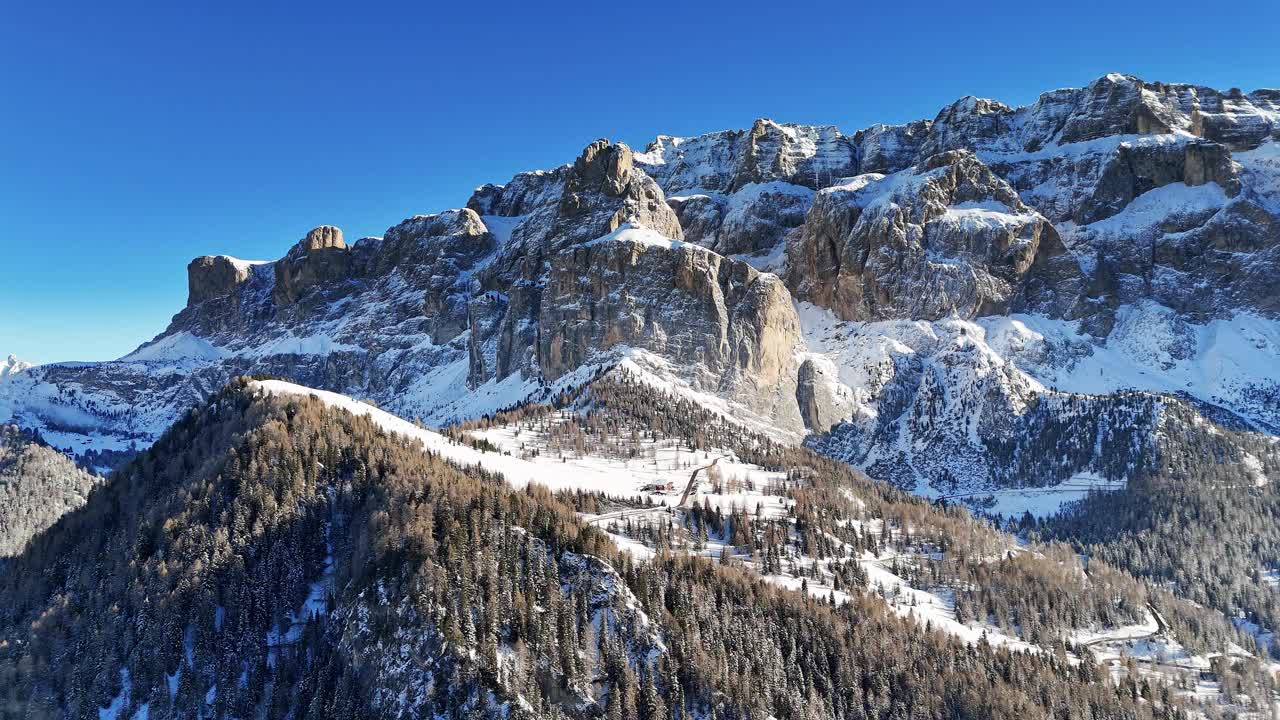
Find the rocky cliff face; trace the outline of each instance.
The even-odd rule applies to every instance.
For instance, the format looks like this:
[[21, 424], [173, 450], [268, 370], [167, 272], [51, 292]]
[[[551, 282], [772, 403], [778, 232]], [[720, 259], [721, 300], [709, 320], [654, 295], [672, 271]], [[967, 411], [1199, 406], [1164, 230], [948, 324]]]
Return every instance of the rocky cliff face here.
[[942, 485], [959, 476], [1006, 483], [1014, 466], [1053, 480], [1069, 470], [991, 461], [1015, 435], [1040, 432], [1071, 402], [1051, 393], [1087, 396], [1118, 418], [1125, 388], [1186, 395], [1267, 433], [1280, 423], [1280, 92], [1226, 92], [1109, 74], [1084, 88], [1051, 91], [1024, 108], [968, 96], [926, 120], [853, 132], [759, 120], [749, 128], [686, 138], [660, 136], [641, 153], [605, 139], [589, 144], [573, 162], [476, 189], [464, 209], [412, 217], [383, 234], [347, 245], [337, 227], [319, 226], [274, 263], [251, 263], [220, 256], [198, 257], [189, 268], [189, 302], [162, 335], [117, 362], [22, 368], [0, 380], [0, 415], [41, 429], [59, 447], [122, 449], [149, 442], [180, 412], [238, 373], [263, 372], [377, 401], [397, 413], [439, 424], [554, 393], [623, 358], [640, 359], [659, 381], [796, 441], [805, 430], [830, 439], [830, 452], [882, 473], [901, 466]]
[[759, 119], [747, 130], [732, 130], [690, 138], [658, 136], [637, 159], [637, 163], [670, 194], [682, 194], [694, 190], [731, 194], [748, 185], [776, 181], [817, 189], [830, 184], [836, 179], [857, 173], [857, 145], [833, 126], [816, 127], [776, 123], [770, 120]]
[[295, 302], [312, 288], [341, 281], [350, 273], [350, 255], [340, 229], [332, 226], [320, 226], [313, 229], [286, 254], [275, 266], [276, 281], [273, 293], [277, 305], [285, 306]]
[[192, 260], [188, 267], [188, 306], [197, 304], [213, 299], [232, 295], [238, 285], [248, 280], [251, 265], [228, 256], [204, 256]]
[[[1100, 314], [1093, 326], [1105, 332], [1115, 306], [1152, 297], [1203, 318], [1249, 308], [1273, 314], [1273, 287], [1261, 281], [1274, 270], [1272, 220], [1277, 214], [1276, 189], [1254, 169], [1269, 162], [1280, 139], [1280, 108], [1277, 91], [1225, 92], [1191, 85], [1148, 82], [1112, 73], [1083, 88], [1047, 92], [1033, 105], [1016, 108], [991, 100], [966, 97], [941, 110], [935, 118], [897, 126], [876, 126], [846, 137], [829, 128], [808, 128], [758, 121], [750, 131], [733, 131], [692, 138], [659, 137], [639, 160], [665, 189], [692, 241], [721, 251], [764, 255], [789, 234], [804, 244], [823, 231], [813, 226], [797, 233], [796, 212], [831, 197], [759, 204], [750, 210], [756, 225], [779, 228], [770, 233], [722, 232], [733, 196], [750, 183], [783, 183], [817, 189], [847, 185], [842, 178], [873, 173], [892, 175], [927, 163], [934, 156], [954, 150], [969, 150], [1051, 225], [1082, 271], [1094, 302], [1079, 308], [1069, 298], [1080, 293], [1075, 275], [1054, 253], [1040, 261], [1071, 287], [1053, 288], [1038, 275], [1027, 282], [1038, 291], [1024, 293], [1031, 307], [1047, 312], [1051, 307], [1040, 296], [1051, 290], [1061, 314]], [[1111, 233], [1095, 224], [1117, 216], [1145, 194], [1168, 186], [1168, 231], [1151, 231], [1136, 243], [1144, 253], [1106, 241]], [[1206, 185], [1221, 189], [1224, 199], [1193, 218], [1178, 212], [1178, 195]], [[930, 317], [937, 304], [914, 299], [939, 288], [908, 282], [888, 291], [902, 309], [920, 308], [920, 318]], [[792, 287], [811, 282], [812, 261], [791, 266]], [[813, 256], [813, 249], [788, 247], [788, 254]], [[1224, 284], [1235, 286], [1230, 293], [1203, 291]], [[820, 210], [815, 218], [820, 224], [832, 219]], [[847, 302], [834, 301], [839, 312], [848, 313]], [[1130, 278], [1142, 278], [1140, 293]]]
[[655, 178], [669, 197], [689, 240], [724, 254], [753, 254], [766, 252], [779, 243], [788, 231], [800, 225], [814, 190], [828, 185], [840, 178], [854, 173], [856, 145], [835, 128], [786, 125], [760, 119], [747, 131], [729, 131], [692, 138], [658, 137], [637, 158], [638, 165]]
[[693, 388], [730, 397], [788, 429], [800, 428], [799, 416], [793, 402], [800, 327], [791, 299], [778, 278], [694, 245], [672, 241], [647, 228], [627, 226], [596, 241], [569, 248], [553, 258], [541, 306], [538, 363], [548, 380], [556, 379], [596, 359], [597, 354], [615, 347], [637, 348], [658, 355], [681, 369]]
[[472, 325], [478, 331], [472, 339], [472, 356], [480, 361], [469, 369], [472, 384], [509, 378], [517, 373], [528, 379], [542, 376], [536, 350], [540, 345], [540, 319], [548, 262], [566, 249], [607, 235], [628, 223], [649, 228], [666, 238], [681, 239], [682, 231], [674, 210], [667, 206], [662, 190], [642, 171], [635, 169], [631, 150], [626, 145], [600, 140], [589, 145], [574, 163], [550, 173], [518, 175], [507, 188], [489, 185], [476, 190], [467, 206], [485, 215], [490, 221], [508, 229], [508, 238], [488, 269], [478, 277], [479, 291], [490, 293], [472, 316]]
[[[804, 224], [788, 241], [788, 277], [796, 297], [830, 309], [845, 320], [923, 319], [932, 320], [952, 315], [968, 317], [1006, 313], [1022, 288], [1024, 276], [1034, 268], [1047, 267], [1066, 252], [1052, 224], [1020, 200], [1016, 192], [969, 151], [950, 151], [932, 156], [919, 165], [891, 175], [866, 174], [820, 192]], [[1045, 303], [1045, 309], [1061, 317], [1075, 308], [1083, 282], [1078, 270], [1069, 268], [1046, 284], [1061, 292], [1060, 303]]]

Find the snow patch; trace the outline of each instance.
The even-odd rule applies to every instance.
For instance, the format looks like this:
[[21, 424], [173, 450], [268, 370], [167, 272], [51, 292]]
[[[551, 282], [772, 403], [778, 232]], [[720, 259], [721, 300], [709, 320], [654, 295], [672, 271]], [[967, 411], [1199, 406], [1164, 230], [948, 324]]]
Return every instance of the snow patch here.
[[120, 362], [160, 362], [190, 365], [216, 361], [231, 356], [230, 352], [215, 346], [205, 340], [186, 331], [182, 331], [159, 339], [141, 346], [133, 352], [121, 358]]
[[658, 247], [670, 249], [676, 249], [684, 247], [698, 247], [681, 241], [668, 238], [648, 227], [624, 223], [622, 226], [610, 233], [594, 240], [582, 244], [582, 248], [614, 242], [638, 244], [647, 247]]
[[1224, 190], [1215, 182], [1192, 186], [1177, 182], [1158, 187], [1140, 195], [1131, 202], [1119, 213], [1085, 227], [1108, 234], [1132, 236], [1157, 227], [1172, 217], [1201, 213], [1222, 208], [1229, 201]]

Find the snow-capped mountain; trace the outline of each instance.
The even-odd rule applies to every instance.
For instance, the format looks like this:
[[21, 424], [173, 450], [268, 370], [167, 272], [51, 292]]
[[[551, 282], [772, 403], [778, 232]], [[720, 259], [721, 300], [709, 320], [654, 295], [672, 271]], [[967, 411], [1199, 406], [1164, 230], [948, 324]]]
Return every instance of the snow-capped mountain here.
[[[1265, 438], [1280, 425], [1280, 91], [1226, 92], [1111, 74], [1083, 88], [1053, 91], [1021, 109], [970, 96], [944, 108], [934, 119], [856, 131], [756, 121], [750, 129], [683, 138], [660, 136], [641, 153], [604, 140], [591, 143], [573, 163], [479, 188], [463, 209], [412, 217], [383, 234], [347, 244], [338, 227], [318, 226], [273, 263], [204, 256], [188, 266], [189, 300], [163, 334], [117, 362], [48, 365], [7, 372], [0, 380], [0, 418], [39, 429], [50, 442], [78, 453], [146, 446], [183, 411], [236, 375], [265, 373], [375, 401], [401, 416], [438, 426], [574, 387], [625, 358], [644, 367], [658, 382], [793, 443], [803, 440], [887, 479], [933, 494], [1074, 482], [1083, 477], [1122, 482], [1156, 442], [1170, 403]], [[1275, 472], [1278, 460], [1256, 458], [1264, 474]]]

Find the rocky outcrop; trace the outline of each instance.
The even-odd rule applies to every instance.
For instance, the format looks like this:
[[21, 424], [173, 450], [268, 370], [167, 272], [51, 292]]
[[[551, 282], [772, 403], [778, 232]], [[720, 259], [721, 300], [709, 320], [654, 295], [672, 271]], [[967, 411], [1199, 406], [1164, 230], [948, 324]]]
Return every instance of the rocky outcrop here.
[[468, 202], [468, 207], [481, 214], [518, 218], [502, 254], [487, 276], [486, 283], [492, 287], [504, 287], [517, 282], [534, 280], [545, 258], [568, 247], [603, 236], [629, 222], [652, 228], [668, 237], [680, 239], [683, 235], [678, 218], [667, 204], [663, 191], [649, 176], [635, 166], [633, 153], [624, 143], [612, 144], [603, 139], [588, 145], [575, 162], [550, 173], [520, 174], [505, 186], [490, 185], [479, 188]]
[[855, 143], [832, 126], [814, 127], [781, 124], [759, 118], [749, 130], [720, 132], [693, 138], [659, 137], [637, 156], [637, 165], [653, 176], [662, 187], [679, 218], [687, 240], [724, 254], [755, 254], [771, 251], [803, 220], [815, 189], [829, 185], [842, 177], [854, 174], [857, 166]]
[[187, 306], [193, 306], [211, 299], [229, 296], [235, 292], [236, 287], [248, 279], [251, 268], [251, 264], [226, 256], [200, 256], [190, 262], [187, 269], [189, 290]]
[[1264, 89], [1247, 95], [1237, 90], [1223, 92], [1195, 85], [1144, 81], [1132, 76], [1110, 73], [1082, 88], [1057, 90], [1042, 94], [1035, 104], [1015, 109], [992, 100], [969, 97], [961, 100], [940, 112], [928, 128], [928, 137], [918, 145], [921, 155], [955, 149], [1035, 152], [1051, 146], [1062, 146], [1118, 136], [1181, 134], [1223, 144], [1233, 151], [1253, 148], [1277, 132], [1275, 114], [1280, 105], [1280, 93]]
[[[1181, 292], [1162, 292], [1153, 280], [1164, 274], [1173, 289], [1174, 266], [1152, 266], [1153, 257], [1180, 257], [1191, 248], [1217, 246], [1264, 247], [1266, 223], [1244, 204], [1230, 203], [1229, 214], [1205, 227], [1212, 215], [1169, 206], [1165, 225], [1189, 236], [1167, 238], [1164, 252], [1149, 238], [1125, 248], [1122, 242], [1094, 242], [1108, 233], [1092, 226], [1118, 215], [1149, 192], [1173, 185], [1219, 185], [1230, 200], [1250, 191], [1232, 154], [1255, 149], [1280, 135], [1280, 91], [1223, 92], [1200, 86], [1151, 82], [1113, 72], [1083, 87], [1046, 92], [1032, 105], [1016, 108], [985, 98], [966, 97], [942, 109], [934, 118], [896, 126], [876, 125], [846, 137], [833, 130], [757, 121], [750, 130], [722, 132], [691, 138], [658, 137], [637, 160], [666, 190], [690, 241], [727, 253], [760, 253], [777, 237], [825, 238], [826, 249], [818, 253], [819, 243], [803, 242], [812, 252], [807, 258], [788, 252], [790, 287], [811, 286], [803, 297], [832, 307], [845, 316], [862, 317], [868, 311], [851, 308], [859, 302], [882, 308], [880, 316], [928, 317], [976, 303], [984, 313], [1015, 307], [1068, 316], [1090, 316], [1091, 328], [1104, 332], [1117, 299], [1140, 297], [1126, 276], [1142, 277], [1145, 297], [1167, 297], [1179, 307], [1204, 299], [1206, 288], [1191, 292], [1193, 284], [1243, 277], [1264, 277], [1275, 270], [1265, 254], [1234, 258], [1232, 270], [1198, 272], [1189, 256], [1175, 267], [1192, 267]], [[987, 264], [940, 262], [893, 245], [888, 255], [838, 258], [841, 243], [822, 228], [853, 220], [835, 211], [830, 193], [806, 212], [816, 226], [796, 229], [795, 214], [810, 201], [743, 203], [734, 196], [744, 188], [785, 183], [823, 189], [850, 186], [850, 175], [897, 174], [951, 151], [971, 151], [1017, 194], [1020, 201], [1055, 226], [1044, 232], [1028, 228], [1043, 247], [1026, 271], [986, 273]], [[889, 262], [888, 276], [837, 292], [829, 277], [838, 265], [847, 284], [847, 267]], [[1222, 316], [1242, 307], [1261, 310], [1270, 306], [1257, 289], [1242, 293], [1213, 292], [1214, 298], [1234, 304], [1214, 306], [1209, 312]], [[1265, 173], [1255, 172], [1262, 180], [1250, 207], [1275, 219], [1280, 202]], [[950, 300], [885, 305], [883, 297], [901, 297], [904, 291], [948, 295]], [[954, 245], [964, 231], [954, 224], [933, 231], [939, 242]], [[1148, 268], [1141, 273], [1129, 256], [1144, 253]], [[1208, 268], [1221, 264], [1216, 257], [1201, 255]], [[731, 222], [733, 208], [744, 222]], [[1157, 212], [1147, 201], [1142, 212]], [[986, 302], [999, 295], [1008, 301]]]
[[725, 197], [718, 193], [714, 195], [697, 193], [683, 196], [668, 197], [668, 204], [676, 214], [686, 240], [699, 246], [715, 249], [717, 242], [717, 235], [724, 221], [724, 217], [727, 211], [727, 203]]
[[1202, 224], [1181, 234], [1174, 232], [1163, 233], [1153, 244], [1153, 295], [1156, 300], [1195, 321], [1206, 321], [1219, 315], [1222, 308], [1249, 308], [1271, 317], [1280, 317], [1280, 218], [1255, 203], [1243, 199], [1227, 204]]
[[770, 251], [783, 241], [787, 233], [803, 223], [814, 194], [809, 188], [778, 181], [747, 185], [731, 194], [697, 194], [669, 198], [668, 203], [677, 214], [686, 240], [725, 255], [749, 255]]
[[[1079, 93], [1058, 134], [1058, 140], [1064, 144], [1089, 140], [1110, 135], [1167, 133], [1182, 124], [1175, 109], [1157, 95], [1147, 92], [1146, 84], [1134, 78], [1113, 73], [1100, 78]], [[1158, 85], [1153, 90], [1162, 90]]]
[[564, 181], [571, 166], [564, 166], [550, 171], [535, 171], [519, 173], [504, 185], [490, 183], [477, 188], [467, 202], [467, 207], [480, 215], [493, 215], [509, 217], [522, 216], [557, 203], [564, 192]]
[[481, 318], [478, 323], [493, 334], [476, 340], [475, 358], [493, 357], [480, 368], [472, 367], [471, 382], [504, 379], [516, 373], [535, 378], [545, 371], [538, 365], [539, 319], [548, 261], [567, 249], [605, 236], [628, 224], [649, 228], [665, 238], [682, 239], [680, 223], [657, 184], [635, 165], [633, 153], [626, 145], [601, 139], [587, 146], [574, 163], [549, 174], [517, 176], [508, 186], [486, 186], [475, 192], [468, 206], [496, 213], [520, 211], [503, 250], [477, 279], [480, 291], [500, 294], [485, 305], [489, 312], [502, 312], [500, 318]]
[[1088, 200], [1080, 204], [1073, 219], [1078, 224], [1089, 224], [1114, 215], [1124, 209], [1137, 197], [1156, 188], [1179, 182], [1192, 187], [1215, 181], [1232, 197], [1240, 192], [1240, 182], [1228, 150], [1222, 145], [1206, 142], [1169, 142], [1136, 145], [1123, 143], [1110, 158]]
[[845, 320], [936, 319], [954, 314], [964, 317], [1006, 312], [1038, 254], [1059, 255], [1065, 252], [1051, 223], [1020, 201], [1016, 192], [970, 152], [954, 151], [933, 156], [917, 167], [888, 176], [864, 175], [819, 193], [803, 227], [791, 236], [788, 245], [788, 283], [798, 298], [829, 308]]
[[857, 132], [853, 139], [857, 152], [857, 173], [890, 173], [906, 168], [915, 162], [923, 145], [929, 138], [933, 122], [926, 120], [921, 120], [896, 126], [879, 124]]
[[319, 285], [345, 279], [350, 273], [350, 258], [348, 248], [343, 240], [342, 231], [337, 227], [325, 225], [314, 228], [285, 255], [275, 266], [276, 281], [273, 295], [278, 305], [288, 305], [294, 303], [309, 289]]
[[491, 256], [496, 249], [495, 238], [477, 214], [469, 208], [437, 214], [415, 216], [389, 229], [370, 252], [356, 255], [361, 262], [357, 274], [370, 280], [395, 276], [421, 292], [420, 312], [426, 320], [431, 340], [436, 344], [448, 343], [469, 329], [471, 321], [469, 315], [472, 279], [470, 273], [480, 261]]
[[722, 392], [767, 417], [775, 417], [793, 430], [800, 427], [794, 406], [795, 354], [799, 341], [799, 322], [785, 287], [776, 277], [690, 244], [671, 241], [645, 228], [628, 226], [600, 240], [565, 250], [553, 258], [538, 320], [541, 329], [537, 360], [547, 380], [555, 379], [618, 348], [637, 348], [656, 354], [677, 367], [698, 389]]
[[600, 139], [587, 146], [576, 160], [561, 199], [563, 210], [571, 214], [576, 206], [578, 193], [598, 191], [608, 196], [615, 197], [621, 196], [627, 189], [630, 182], [633, 163], [633, 154], [625, 144], [612, 144], [606, 139]]
[[1279, 105], [1276, 91], [1260, 91], [1247, 95], [1236, 89], [1224, 93], [1206, 87], [1175, 83], [1145, 82], [1138, 78], [1113, 73], [1099, 79], [1077, 94], [1072, 111], [1066, 118], [1059, 135], [1059, 142], [1066, 143], [1088, 140], [1109, 135], [1166, 133], [1172, 131], [1184, 131], [1214, 142], [1223, 143], [1233, 150], [1252, 149], [1276, 131], [1274, 112]]
[[1233, 151], [1252, 150], [1269, 139], [1280, 139], [1280, 123], [1276, 119], [1280, 103], [1280, 90], [1270, 89], [1258, 90], [1247, 95], [1237, 89], [1222, 93], [1206, 88], [1198, 88], [1196, 102], [1190, 110], [1191, 122], [1191, 132], [1200, 137], [1223, 144]]
[[1016, 112], [1007, 105], [994, 100], [967, 96], [942, 109], [928, 127], [928, 131], [915, 151], [918, 157], [927, 157], [952, 150], [980, 147], [987, 148], [1004, 144], [1013, 136], [1010, 124]]
[[842, 403], [837, 396], [833, 375], [834, 371], [829, 362], [821, 362], [813, 357], [808, 357], [800, 364], [797, 375], [796, 398], [797, 406], [805, 427], [810, 433], [823, 434], [828, 432], [839, 423], [848, 419], [849, 408], [847, 402]]
[[610, 144], [606, 138], [590, 144], [575, 162], [567, 178], [558, 206], [559, 214], [553, 227], [554, 240], [551, 248], [555, 251], [572, 243], [565, 240], [585, 240], [609, 233], [630, 222], [648, 227], [669, 238], [680, 239], [683, 235], [677, 218], [666, 204], [662, 190], [642, 172], [634, 171], [633, 152], [624, 144]]
[[1073, 230], [1070, 240], [1079, 253], [1094, 256], [1092, 279], [1111, 306], [1154, 301], [1196, 322], [1205, 322], [1240, 307], [1275, 317], [1280, 311], [1280, 218], [1247, 196], [1232, 198], [1216, 183], [1197, 186], [1174, 182], [1143, 194], [1115, 216]]
[[680, 195], [692, 190], [730, 194], [750, 184], [781, 181], [814, 189], [826, 186], [841, 177], [854, 174], [857, 166], [855, 143], [833, 126], [806, 126], [778, 123], [765, 119], [757, 119], [749, 130], [726, 131], [690, 138], [659, 136], [636, 159], [637, 165], [656, 180], [669, 195]]

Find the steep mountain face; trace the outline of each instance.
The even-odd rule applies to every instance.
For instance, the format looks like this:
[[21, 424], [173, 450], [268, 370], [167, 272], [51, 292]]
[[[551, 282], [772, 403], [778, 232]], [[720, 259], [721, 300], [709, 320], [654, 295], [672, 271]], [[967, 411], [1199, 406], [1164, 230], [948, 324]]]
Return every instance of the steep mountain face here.
[[801, 225], [814, 191], [855, 172], [855, 145], [835, 128], [782, 125], [764, 119], [756, 121], [750, 130], [721, 132], [692, 138], [658, 137], [637, 159], [637, 164], [661, 185], [686, 232], [686, 239], [726, 255], [766, 253], [780, 243], [787, 232]]
[[1050, 222], [1022, 202], [1012, 188], [968, 151], [950, 151], [931, 156], [922, 164], [889, 176], [877, 174], [859, 175], [846, 184], [822, 189], [788, 250], [788, 277], [796, 297], [830, 309], [845, 320], [938, 319], [954, 314], [964, 317], [1006, 314], [1015, 304], [1059, 316], [1075, 314], [1084, 289], [1083, 274], [1067, 253]]
[[[1016, 109], [993, 101], [964, 97], [928, 121], [874, 128], [813, 143], [813, 129], [776, 126], [783, 150], [768, 156], [778, 171], [761, 179], [817, 188], [804, 221], [786, 232], [784, 276], [800, 307], [809, 352], [800, 364], [797, 400], [815, 446], [918, 491], [940, 495], [1021, 485], [1121, 481], [1139, 470], [1138, 456], [1156, 457], [1156, 439], [1167, 419], [1167, 394], [1185, 396], [1199, 412], [1234, 414], [1248, 428], [1274, 435], [1280, 416], [1280, 328], [1275, 307], [1280, 231], [1275, 177], [1280, 123], [1274, 90], [1243, 94], [1108, 75], [1085, 88], [1048, 92], [1032, 105]], [[720, 193], [734, 193], [736, 170], [759, 156], [740, 134], [724, 133], [689, 139], [659, 138], [642, 157], [671, 195], [703, 182]], [[821, 181], [824, 168], [840, 168], [845, 177]]]
[[[436, 426], [571, 389], [625, 358], [641, 363], [661, 381], [753, 427], [768, 427], [794, 443], [811, 433], [813, 445], [920, 492], [1053, 485], [1087, 474], [1118, 483], [1137, 467], [1137, 448], [1152, 447], [1170, 399], [1266, 437], [1280, 422], [1280, 92], [1226, 92], [1112, 74], [1079, 89], [1055, 90], [1020, 108], [964, 97], [927, 120], [854, 132], [758, 121], [749, 129], [688, 138], [658, 137], [642, 154], [604, 140], [593, 143], [571, 164], [478, 188], [464, 209], [411, 218], [376, 237], [347, 244], [337, 227], [317, 227], [276, 262], [254, 263], [216, 255], [192, 261], [189, 302], [162, 335], [114, 363], [48, 365], [10, 373], [0, 383], [0, 416], [38, 429], [58, 447], [124, 453], [152, 442], [177, 415], [239, 373], [269, 373], [364, 398]], [[1031, 460], [1038, 453], [1074, 460]]]
[[103, 479], [75, 465], [63, 454], [45, 445], [13, 425], [0, 425], [0, 559], [19, 554], [29, 540], [56, 522], [60, 517], [84, 504], [90, 491]]
[[794, 400], [797, 354], [801, 346], [799, 318], [780, 279], [694, 245], [673, 242], [650, 230], [626, 227], [618, 232], [562, 252], [552, 260], [538, 325], [556, 332], [541, 335], [537, 361], [547, 379], [555, 380], [591, 361], [597, 350], [619, 345], [644, 350], [697, 373], [689, 379], [695, 388], [712, 390], [724, 396], [742, 398], [749, 409], [792, 429], [800, 426]]
[[[1032, 105], [1015, 109], [991, 100], [965, 98], [943, 109], [934, 120], [899, 126], [876, 126], [846, 138], [833, 130], [757, 123], [750, 133], [722, 133], [690, 139], [659, 138], [642, 157], [645, 166], [671, 195], [697, 188], [731, 194], [750, 181], [785, 182], [817, 189], [841, 185], [840, 179], [868, 173], [894, 174], [929, 161], [935, 154], [968, 149], [1012, 187], [1026, 203], [1054, 225], [1090, 279], [1100, 284], [1096, 294], [1116, 293], [1115, 303], [1150, 298], [1201, 319], [1248, 307], [1274, 315], [1274, 274], [1276, 187], [1265, 176], [1274, 171], [1275, 142], [1280, 122], [1280, 95], [1271, 90], [1224, 93], [1196, 86], [1147, 82], [1113, 73], [1084, 88], [1048, 92]], [[1111, 226], [1089, 227], [1119, 214], [1140, 196], [1162, 187], [1166, 190], [1135, 209], [1123, 221], [1150, 225], [1127, 229], [1127, 249], [1106, 241]], [[1203, 285], [1225, 293], [1205, 309]], [[770, 138], [764, 151], [753, 138]]]
[[583, 365], [607, 363], [635, 348], [666, 357], [674, 374], [697, 390], [721, 394], [748, 415], [778, 424], [797, 436], [802, 427], [794, 407], [794, 356], [801, 340], [788, 292], [777, 278], [680, 240], [682, 228], [654, 181], [635, 168], [629, 148], [600, 141], [589, 146], [575, 163], [547, 173], [526, 173], [506, 186], [480, 187], [465, 209], [412, 218], [377, 237], [347, 245], [337, 227], [316, 227], [275, 263], [248, 262], [222, 256], [199, 258], [189, 266], [189, 303], [163, 335], [116, 363], [47, 366], [16, 377], [5, 396], [18, 398], [11, 415], [46, 431], [57, 444], [119, 448], [150, 442], [179, 412], [236, 374], [270, 373], [379, 400], [401, 413], [439, 424], [545, 395], [556, 384], [581, 382]]

